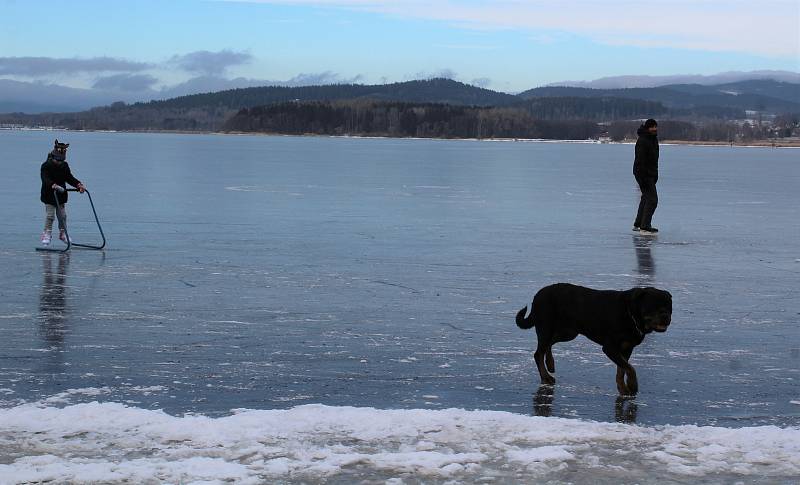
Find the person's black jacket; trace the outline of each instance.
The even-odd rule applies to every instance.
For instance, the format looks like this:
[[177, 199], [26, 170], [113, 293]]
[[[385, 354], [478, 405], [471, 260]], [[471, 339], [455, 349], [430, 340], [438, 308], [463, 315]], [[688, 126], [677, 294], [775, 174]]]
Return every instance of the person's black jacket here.
[[[75, 187], [82, 183], [72, 175], [68, 164], [65, 160], [59, 163], [53, 160], [52, 156], [48, 156], [47, 160], [41, 165], [40, 171], [42, 183], [40, 199], [44, 204], [56, 205], [52, 185], [54, 183], [66, 189], [66, 182]], [[68, 199], [67, 191], [58, 193], [58, 202], [62, 204], [66, 203]]]
[[635, 176], [651, 178], [657, 180], [658, 176], [658, 168], [659, 148], [657, 135], [652, 134], [642, 125], [637, 131], [638, 138], [635, 147], [635, 157], [633, 170]]

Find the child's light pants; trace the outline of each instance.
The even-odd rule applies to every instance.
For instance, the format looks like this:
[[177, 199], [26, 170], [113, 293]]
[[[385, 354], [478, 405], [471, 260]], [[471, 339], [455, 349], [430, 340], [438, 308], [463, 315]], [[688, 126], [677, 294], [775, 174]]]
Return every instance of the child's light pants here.
[[[45, 233], [50, 233], [52, 230], [53, 222], [56, 217], [57, 207], [49, 204], [45, 204], [46, 213], [44, 229]], [[66, 214], [65, 205], [62, 205], [62, 217], [59, 221], [59, 229], [63, 230], [66, 223]]]

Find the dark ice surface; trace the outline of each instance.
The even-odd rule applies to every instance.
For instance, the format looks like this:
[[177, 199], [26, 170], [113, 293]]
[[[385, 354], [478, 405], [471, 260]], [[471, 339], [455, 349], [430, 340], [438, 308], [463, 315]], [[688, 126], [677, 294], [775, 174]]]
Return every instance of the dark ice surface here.
[[[763, 148], [662, 146], [656, 237], [642, 237], [630, 231], [639, 194], [631, 174], [633, 145], [22, 131], [1, 131], [0, 140], [2, 229], [0, 240], [0, 407], [68, 395], [73, 401], [115, 401], [176, 413], [228, 414], [232, 408], [285, 408], [306, 403], [402, 408], [467, 408], [649, 424], [696, 424], [738, 427], [765, 424], [800, 426], [800, 151]], [[650, 334], [631, 359], [639, 374], [640, 394], [634, 399], [618, 399], [614, 383], [615, 368], [596, 345], [582, 337], [554, 347], [557, 385], [540, 389], [532, 357], [536, 333], [516, 328], [513, 315], [544, 285], [564, 281], [610, 290], [650, 285], [671, 291], [674, 301], [673, 324], [665, 334]], [[90, 189], [109, 242], [105, 251], [73, 250], [64, 255], [35, 252], [45, 212], [39, 200], [38, 168], [56, 137], [71, 144], [68, 157], [75, 175]], [[70, 232], [78, 243], [99, 240], [86, 195], [70, 194]]]

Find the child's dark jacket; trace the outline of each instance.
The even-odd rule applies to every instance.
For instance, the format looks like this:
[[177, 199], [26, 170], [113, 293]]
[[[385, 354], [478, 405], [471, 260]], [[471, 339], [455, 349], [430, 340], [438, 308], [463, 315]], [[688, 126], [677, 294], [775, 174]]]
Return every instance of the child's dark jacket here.
[[[57, 184], [66, 189], [66, 182], [75, 187], [82, 183], [72, 175], [68, 163], [65, 161], [56, 164], [49, 155], [48, 158], [41, 166], [40, 170], [42, 183], [40, 201], [46, 204], [56, 205], [56, 201], [53, 193], [52, 184]], [[68, 193], [66, 191], [58, 193], [58, 203], [65, 204], [68, 199]]]

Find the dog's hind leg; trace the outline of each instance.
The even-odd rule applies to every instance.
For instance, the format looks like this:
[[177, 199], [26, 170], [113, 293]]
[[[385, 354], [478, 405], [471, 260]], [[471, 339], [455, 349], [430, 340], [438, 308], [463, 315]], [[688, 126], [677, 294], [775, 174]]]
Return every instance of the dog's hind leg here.
[[540, 339], [534, 354], [534, 358], [540, 377], [542, 384], [546, 384], [550, 385], [555, 384], [555, 378], [549, 374], [545, 366], [545, 356], [551, 351], [549, 345], [544, 344]]
[[554, 359], [553, 356], [552, 351], [552, 347], [548, 347], [545, 358], [546, 366], [549, 372], [551, 373], [555, 373]]

